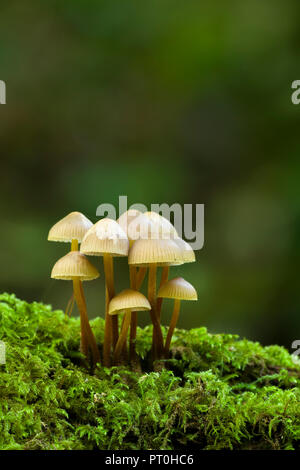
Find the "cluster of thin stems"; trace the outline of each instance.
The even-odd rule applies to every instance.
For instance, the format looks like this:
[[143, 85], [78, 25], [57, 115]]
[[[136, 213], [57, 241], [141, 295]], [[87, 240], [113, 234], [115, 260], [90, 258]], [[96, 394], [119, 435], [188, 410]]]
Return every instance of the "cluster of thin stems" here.
[[[114, 365], [118, 364], [120, 360], [129, 360], [133, 364], [138, 365], [139, 361], [136, 351], [137, 312], [133, 311], [125, 313], [119, 333], [118, 320], [118, 315], [110, 315], [108, 311], [109, 302], [115, 295], [114, 287], [113, 260], [110, 255], [104, 255], [104, 267], [106, 282], [106, 300], [105, 323], [104, 341], [103, 350], [103, 365], [108, 367], [113, 363]], [[165, 345], [161, 327], [161, 315], [162, 299], [157, 297], [157, 266], [154, 264], [147, 267], [141, 267], [129, 266], [130, 288], [139, 291], [145, 278], [148, 269], [148, 299], [151, 306], [150, 315], [153, 326], [152, 349], [152, 360], [163, 359], [168, 351], [172, 332], [172, 325], [170, 325], [169, 332]], [[164, 267], [162, 271], [161, 281], [160, 286], [168, 280], [169, 267]], [[129, 351], [127, 351], [127, 334], [129, 330]]]
[[[103, 261], [105, 276], [105, 318], [104, 339], [102, 359], [103, 366], [108, 367], [119, 364], [121, 360], [125, 361], [129, 360], [132, 364], [138, 365], [139, 361], [136, 351], [137, 312], [132, 311], [125, 313], [121, 327], [119, 332], [118, 315], [109, 315], [109, 303], [115, 295], [114, 278], [113, 257], [109, 254], [104, 254]], [[161, 325], [161, 316], [162, 298], [157, 298], [157, 267], [154, 263], [147, 268], [143, 267], [137, 268], [133, 266], [129, 266], [130, 288], [139, 291], [145, 278], [148, 269], [148, 299], [151, 306], [150, 315], [153, 326], [152, 349], [152, 360], [162, 359], [168, 352], [172, 335], [174, 328], [171, 322], [165, 345], [164, 343]], [[81, 281], [75, 278], [73, 280], [73, 294], [79, 310], [80, 315], [81, 335], [81, 352], [87, 357], [91, 356], [94, 367], [100, 361], [100, 356], [95, 337], [89, 323], [85, 298]], [[160, 286], [168, 280], [169, 267], [164, 267], [162, 271], [161, 281]], [[74, 239], [70, 250], [78, 250], [78, 242]], [[129, 341], [129, 351], [127, 351], [127, 335], [130, 328]], [[72, 298], [70, 302], [72, 306]]]

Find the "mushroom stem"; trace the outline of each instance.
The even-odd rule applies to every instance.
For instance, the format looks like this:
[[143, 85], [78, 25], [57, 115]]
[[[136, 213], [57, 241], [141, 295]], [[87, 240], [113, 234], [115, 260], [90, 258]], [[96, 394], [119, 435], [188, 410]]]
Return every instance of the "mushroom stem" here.
[[168, 355], [172, 336], [178, 320], [180, 309], [180, 301], [179, 299], [175, 299], [174, 303], [174, 307], [168, 331], [165, 343], [165, 352], [166, 356]]
[[[137, 326], [137, 312], [132, 312], [131, 315], [130, 333], [129, 348], [129, 353], [130, 361], [133, 361], [136, 357], [135, 345]], [[130, 281], [130, 285], [131, 289], [136, 289], [137, 271], [136, 267], [134, 266], [129, 266]], [[123, 323], [124, 323], [126, 316], [124, 316], [124, 318]], [[126, 345], [126, 342], [123, 344]]]
[[[105, 275], [108, 295], [108, 303], [113, 298], [115, 294], [114, 281], [113, 258], [110, 254], [104, 254], [103, 257]], [[114, 317], [108, 321], [111, 325], [112, 337], [112, 341], [113, 347], [114, 349], [118, 340], [118, 316], [112, 316]], [[107, 320], [107, 315], [106, 318]]]
[[130, 325], [131, 319], [131, 311], [127, 311], [125, 314], [124, 319], [122, 326], [122, 328], [117, 342], [114, 353], [114, 362], [117, 363], [120, 358], [123, 348], [125, 341], [126, 343], [127, 333]]
[[[169, 271], [169, 266], [164, 266], [162, 270], [161, 280], [160, 283], [160, 287], [166, 282], [168, 281]], [[161, 310], [162, 306], [163, 298], [158, 298], [157, 301], [157, 315], [160, 321], [161, 315]]]
[[74, 291], [70, 298], [67, 305], [65, 312], [65, 315], [69, 317], [71, 316], [71, 312], [73, 311], [74, 303]]
[[107, 286], [106, 284], [105, 293], [105, 323], [104, 334], [103, 355], [103, 364], [106, 368], [110, 366], [110, 356], [112, 340], [112, 332], [111, 317], [108, 312], [109, 302], [109, 296]]
[[153, 325], [153, 339], [152, 343], [153, 355], [153, 359], [160, 358], [163, 352], [163, 337], [159, 321], [157, 316], [156, 305], [156, 274], [157, 268], [156, 264], [149, 265], [148, 284], [148, 299], [150, 303], [151, 307], [150, 315]]
[[136, 275], [136, 288], [138, 291], [141, 287], [145, 278], [147, 272], [147, 268], [145, 267], [140, 267], [139, 270]]
[[[70, 317], [74, 307], [74, 291], [68, 302], [66, 309], [65, 314]], [[72, 239], [71, 244], [71, 251], [78, 251], [78, 240], [76, 239]]]
[[83, 290], [81, 281], [74, 277], [73, 282], [74, 294], [78, 308], [80, 313], [81, 335], [81, 349], [83, 353], [87, 356], [90, 348], [92, 354], [93, 364], [95, 366], [97, 362], [100, 362], [100, 357], [99, 352], [94, 335], [90, 326], [87, 313], [87, 309]]
[[72, 239], [71, 244], [71, 251], [78, 251], [78, 240], [76, 239]]

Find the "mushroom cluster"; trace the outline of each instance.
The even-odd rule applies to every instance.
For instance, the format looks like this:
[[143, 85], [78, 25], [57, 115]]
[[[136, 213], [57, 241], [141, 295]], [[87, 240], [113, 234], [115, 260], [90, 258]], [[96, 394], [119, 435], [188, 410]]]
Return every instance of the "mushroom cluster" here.
[[[180, 238], [175, 228], [166, 218], [155, 212], [142, 213], [136, 210], [129, 210], [120, 216], [117, 221], [107, 218], [103, 218], [94, 224], [79, 212], [72, 212], [54, 225], [49, 231], [48, 240], [71, 243], [71, 251], [56, 262], [52, 270], [51, 278], [73, 281], [73, 293], [80, 315], [80, 333], [81, 337], [80, 350], [94, 368], [100, 361], [105, 368], [125, 361], [137, 365], [139, 361], [135, 348], [138, 319], [138, 312], [149, 311], [153, 327], [152, 344], [152, 360], [168, 358], [172, 336], [178, 320], [181, 300], [197, 300], [197, 293], [192, 285], [180, 277], [169, 280], [170, 267], [195, 261], [195, 255], [189, 244]], [[95, 256], [102, 257], [105, 277], [105, 323], [103, 347], [101, 357], [94, 334], [89, 323], [86, 302], [82, 282], [99, 278], [99, 273], [96, 267], [88, 260], [87, 256]], [[116, 295], [114, 281], [114, 257], [128, 257], [129, 273], [129, 287]], [[161, 327], [161, 318], [162, 302], [164, 298], [174, 299], [174, 309], [165, 341]], [[147, 298], [139, 291], [148, 271]], [[161, 268], [161, 276], [159, 288], [157, 291], [157, 273]], [[71, 308], [72, 298], [68, 305], [68, 312]]]

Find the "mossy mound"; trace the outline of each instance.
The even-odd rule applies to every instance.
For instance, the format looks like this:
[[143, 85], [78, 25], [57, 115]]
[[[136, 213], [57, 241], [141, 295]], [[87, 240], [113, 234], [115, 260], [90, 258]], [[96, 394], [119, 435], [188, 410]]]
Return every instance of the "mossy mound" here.
[[[198, 449], [300, 449], [300, 363], [296, 364], [284, 348], [277, 346], [262, 347], [260, 344], [238, 339], [235, 335], [210, 335], [204, 327], [188, 331], [176, 330], [171, 359], [166, 362], [166, 368], [161, 372], [149, 372], [145, 359], [143, 373], [138, 374], [124, 367], [108, 369], [99, 367], [92, 376], [80, 366], [78, 319], [66, 317], [62, 311], [52, 311], [51, 307], [36, 303], [30, 304], [4, 293], [0, 298], [0, 338], [7, 345], [6, 364], [0, 366], [0, 449], [179, 449], [186, 446]], [[151, 347], [151, 327], [139, 330], [137, 347], [140, 356], [146, 359]], [[93, 320], [92, 324], [100, 347], [103, 337], [103, 319]]]

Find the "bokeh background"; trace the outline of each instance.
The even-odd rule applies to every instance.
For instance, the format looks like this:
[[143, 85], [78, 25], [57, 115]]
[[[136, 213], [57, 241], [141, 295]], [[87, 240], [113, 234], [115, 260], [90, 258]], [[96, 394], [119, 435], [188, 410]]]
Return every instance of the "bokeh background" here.
[[[64, 309], [71, 292], [71, 283], [49, 280], [50, 270], [55, 261], [66, 252], [67, 245], [47, 242], [48, 228], [70, 211], [79, 210], [96, 222], [96, 207], [103, 202], [118, 204], [118, 195], [128, 195], [128, 203], [205, 203], [205, 246], [197, 254], [197, 262], [173, 270], [174, 276], [180, 274], [195, 285], [199, 294], [199, 302], [184, 304], [179, 326], [188, 328], [205, 325], [213, 332], [237, 333], [266, 344], [277, 343], [291, 347], [292, 341], [300, 337], [299, 303], [300, 213], [300, 108], [291, 103], [291, 82], [299, 77], [299, 2], [290, 0], [198, 1], [155, 0], [150, 2], [115, 0], [78, 0], [12, 1], [0, 5], [0, 78], [7, 83], [7, 105], [0, 105], [0, 134], [1, 172], [0, 197], [1, 219], [0, 290], [12, 292], [29, 301], [39, 300]], [[103, 277], [86, 285], [90, 317], [103, 314]], [[117, 289], [128, 286], [126, 260], [116, 262]], [[165, 302], [164, 322], [168, 321], [171, 304]]]

